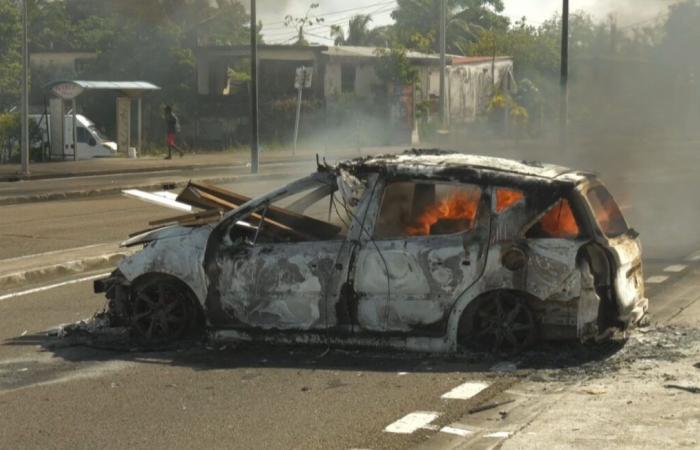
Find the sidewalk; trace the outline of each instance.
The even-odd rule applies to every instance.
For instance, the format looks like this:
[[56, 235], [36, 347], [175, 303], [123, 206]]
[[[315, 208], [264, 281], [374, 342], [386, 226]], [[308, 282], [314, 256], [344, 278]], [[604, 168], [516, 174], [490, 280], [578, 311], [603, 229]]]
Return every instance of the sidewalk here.
[[[148, 156], [137, 159], [129, 159], [121, 157], [111, 158], [97, 158], [88, 160], [35, 163], [30, 163], [30, 175], [23, 178], [20, 173], [21, 167], [17, 164], [0, 164], [0, 182], [62, 178], [101, 175], [165, 171], [170, 170], [192, 170], [219, 167], [246, 167], [250, 161], [250, 155], [248, 151], [222, 151], [205, 153], [186, 153], [184, 157], [180, 159], [177, 155], [171, 160], [164, 160], [162, 156]], [[261, 152], [260, 163], [289, 162], [304, 160], [314, 160], [317, 152], [312, 150], [304, 149], [292, 154], [291, 150], [267, 150]], [[404, 147], [379, 147], [373, 148], [333, 150], [325, 154], [319, 152], [319, 157], [353, 157], [399, 150]]]

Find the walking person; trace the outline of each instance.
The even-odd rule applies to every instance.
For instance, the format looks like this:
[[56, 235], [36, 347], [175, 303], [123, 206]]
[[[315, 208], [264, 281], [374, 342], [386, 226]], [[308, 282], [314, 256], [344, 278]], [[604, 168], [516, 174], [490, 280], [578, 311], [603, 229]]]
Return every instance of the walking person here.
[[176, 142], [176, 138], [177, 134], [180, 130], [180, 125], [177, 116], [173, 113], [171, 105], [167, 105], [164, 109], [167, 132], [166, 138], [166, 142], [168, 149], [168, 156], [164, 159], [172, 159], [172, 150], [174, 149], [178, 152], [180, 157], [182, 158], [184, 154], [182, 150], [177, 146]]

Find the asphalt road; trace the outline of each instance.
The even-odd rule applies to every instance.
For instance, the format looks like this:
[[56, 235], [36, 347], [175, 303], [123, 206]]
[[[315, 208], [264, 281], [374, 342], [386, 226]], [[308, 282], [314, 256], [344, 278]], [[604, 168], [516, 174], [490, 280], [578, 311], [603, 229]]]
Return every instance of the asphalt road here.
[[[0, 260], [22, 256], [95, 244], [121, 241], [134, 232], [150, 228], [148, 222], [182, 214], [175, 211], [114, 194], [110, 195], [54, 201], [25, 203], [0, 206], [0, 240], [4, 243], [0, 249]], [[219, 184], [220, 186], [250, 196], [266, 192], [309, 173], [314, 167], [307, 163], [293, 165], [289, 165], [270, 171], [266, 168], [259, 177], [244, 177], [236, 181]], [[75, 186], [84, 186], [84, 180], [73, 180]], [[164, 183], [171, 178], [157, 178]], [[186, 173], [178, 178], [188, 179]]]
[[[537, 364], [527, 365], [516, 373], [502, 373], [504, 362], [476, 355], [445, 358], [401, 353], [315, 348], [255, 346], [223, 347], [196, 343], [157, 352], [97, 349], [71, 345], [45, 334], [45, 330], [91, 316], [104, 307], [103, 297], [91, 293], [90, 281], [75, 282], [80, 276], [0, 293], [0, 448], [285, 448], [323, 449], [448, 448], [433, 443], [446, 434], [465, 442], [453, 425], [468, 415], [470, 425], [487, 431], [480, 440], [470, 440], [468, 448], [492, 448], [502, 442], [507, 421], [493, 419], [500, 414], [521, 422], [509, 424], [511, 430], [535, 418], [507, 412], [508, 405], [482, 413], [469, 414], [470, 408], [500, 401], [505, 392], [515, 396], [523, 379], [540, 376]], [[631, 167], [600, 154], [582, 162], [593, 161], [625, 208], [630, 221], [642, 232], [646, 248], [645, 273], [657, 281], [648, 284], [652, 311], [662, 323], [697, 324], [700, 317], [698, 261], [685, 261], [700, 248], [700, 236], [695, 229], [698, 212], [696, 196], [700, 182], [694, 175], [696, 157], [688, 146], [681, 148], [673, 158], [642, 148]], [[0, 218], [1, 259], [122, 239], [127, 234], [147, 227], [147, 221], [174, 215], [170, 211], [114, 195], [86, 199], [3, 206]], [[229, 188], [250, 195], [268, 190], [301, 174], [287, 167], [264, 179], [239, 181]], [[441, 397], [459, 386], [473, 387], [482, 382], [485, 390], [465, 399]], [[556, 360], [564, 350], [545, 346], [538, 354], [545, 360]], [[407, 434], [384, 432], [388, 426], [418, 428]], [[436, 418], [420, 427], [420, 412], [437, 414]], [[22, 294], [32, 288], [45, 289]]]
[[[516, 375], [499, 372], [504, 362], [481, 355], [439, 357], [393, 352], [364, 351], [305, 347], [242, 345], [235, 347], [196, 343], [157, 352], [103, 349], [74, 346], [55, 337], [47, 337], [45, 330], [90, 316], [104, 307], [103, 297], [91, 293], [89, 280], [0, 300], [0, 411], [0, 448], [261, 448], [346, 449], [353, 448], [398, 449], [430, 444], [438, 430], [469, 416], [470, 424], [498, 433], [500, 424], [489, 415], [469, 414], [470, 408], [499, 401], [505, 391], [512, 395], [520, 381], [537, 373], [538, 367], [527, 368]], [[696, 294], [700, 278], [700, 269], [695, 262], [679, 273], [671, 274], [666, 284], [651, 286], [652, 310], [665, 323], [700, 319], [700, 306]], [[427, 426], [408, 434], [388, 433], [383, 430], [406, 415], [418, 412], [436, 412], [440, 415]], [[469, 399], [447, 399], [442, 396], [465, 383], [483, 383], [487, 388]], [[468, 448], [488, 448], [498, 442], [497, 436], [475, 443]], [[546, 360], [556, 359], [559, 348], [543, 348]], [[665, 266], [651, 263], [648, 270], [663, 274]]]

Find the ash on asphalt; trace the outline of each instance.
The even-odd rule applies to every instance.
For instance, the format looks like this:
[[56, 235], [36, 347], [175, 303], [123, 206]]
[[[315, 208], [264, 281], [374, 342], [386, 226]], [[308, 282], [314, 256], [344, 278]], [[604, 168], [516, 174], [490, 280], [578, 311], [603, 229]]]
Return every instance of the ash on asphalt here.
[[642, 360], [666, 362], [674, 362], [688, 356], [693, 347], [700, 342], [700, 330], [694, 328], [673, 326], [643, 328], [632, 330], [627, 336], [619, 335], [604, 343], [587, 345], [570, 343], [547, 344], [519, 356], [517, 364], [519, 368], [532, 370], [528, 377], [532, 381], [573, 381], [581, 379], [590, 379], [603, 378], [621, 370], [628, 368], [635, 362]]
[[146, 354], [150, 360], [172, 365], [190, 367], [200, 370], [252, 367], [413, 372], [489, 372], [504, 373], [517, 378], [526, 378], [532, 381], [574, 381], [580, 379], [602, 378], [627, 367], [640, 360], [675, 361], [688, 356], [687, 351], [700, 341], [700, 330], [674, 326], [639, 328], [626, 335], [618, 335], [606, 343], [585, 345], [573, 342], [547, 343], [515, 356], [495, 355], [465, 351], [454, 355], [432, 355], [409, 352], [300, 345], [282, 345], [247, 343], [221, 345], [208, 342], [204, 339], [188, 340], [169, 345], [145, 346], [130, 338], [126, 330], [118, 329], [106, 334], [81, 332], [62, 337], [43, 334], [21, 336], [5, 343], [12, 345], [39, 345], [61, 359], [78, 363], [109, 360], [138, 361]]

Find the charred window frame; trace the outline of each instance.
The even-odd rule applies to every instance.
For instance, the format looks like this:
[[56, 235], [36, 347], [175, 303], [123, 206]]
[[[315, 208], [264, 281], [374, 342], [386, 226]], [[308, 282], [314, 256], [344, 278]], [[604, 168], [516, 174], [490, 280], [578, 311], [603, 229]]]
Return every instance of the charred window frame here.
[[528, 197], [525, 191], [516, 187], [502, 186], [493, 186], [492, 205], [492, 213], [498, 215], [507, 213], [512, 209], [521, 205], [525, 205], [528, 200]]
[[[472, 233], [482, 226], [483, 218], [490, 218], [490, 188], [479, 183], [437, 179], [421, 179], [397, 177], [385, 180], [382, 184], [380, 193], [376, 198], [373, 215], [372, 239], [379, 241], [388, 240], [425, 239], [448, 236], [463, 235]], [[429, 220], [425, 220], [426, 213], [429, 217], [436, 209], [440, 209], [445, 201], [452, 202], [469, 202], [465, 205], [460, 206], [456, 215], [438, 214], [438, 220], [431, 216]], [[385, 215], [394, 219], [393, 223], [382, 222]], [[385, 205], [391, 205], [395, 210], [392, 214], [385, 209]], [[402, 184], [404, 192], [392, 192], [391, 189], [399, 189]], [[436, 192], [438, 188], [450, 189], [441, 193]], [[388, 194], [396, 194], [398, 198], [387, 198]], [[408, 187], [413, 192], [405, 192]]]
[[[337, 187], [336, 180], [334, 174], [326, 172], [319, 172], [307, 177], [303, 178], [280, 188], [266, 195], [250, 200], [239, 208], [233, 210], [226, 214], [220, 223], [212, 233], [223, 236], [225, 245], [232, 245], [247, 237], [248, 241], [254, 235], [261, 211], [269, 205], [269, 209], [266, 219], [270, 219], [265, 225], [268, 230], [273, 229], [285, 242], [314, 241], [320, 241], [329, 240], [335, 229], [333, 225], [328, 223], [321, 223], [317, 220], [279, 206], [281, 201], [288, 199], [297, 194], [307, 193], [311, 195], [322, 186]], [[322, 226], [320, 232], [307, 229], [310, 222]]]
[[619, 206], [612, 195], [604, 185], [600, 184], [595, 184], [585, 189], [585, 202], [589, 205], [592, 216], [592, 225], [596, 227], [605, 237], [613, 239], [625, 235], [630, 229], [628, 224]]
[[[587, 216], [584, 212], [584, 207], [581, 202], [582, 201], [573, 189], [558, 191], [547, 204], [527, 225], [524, 229], [523, 235], [527, 239], [566, 239], [577, 240], [591, 237], [589, 222], [586, 220]], [[578, 229], [578, 233], [574, 236], [554, 235], [544, 232], [539, 228], [541, 222], [546, 216], [554, 211], [562, 202], [566, 202]]]

